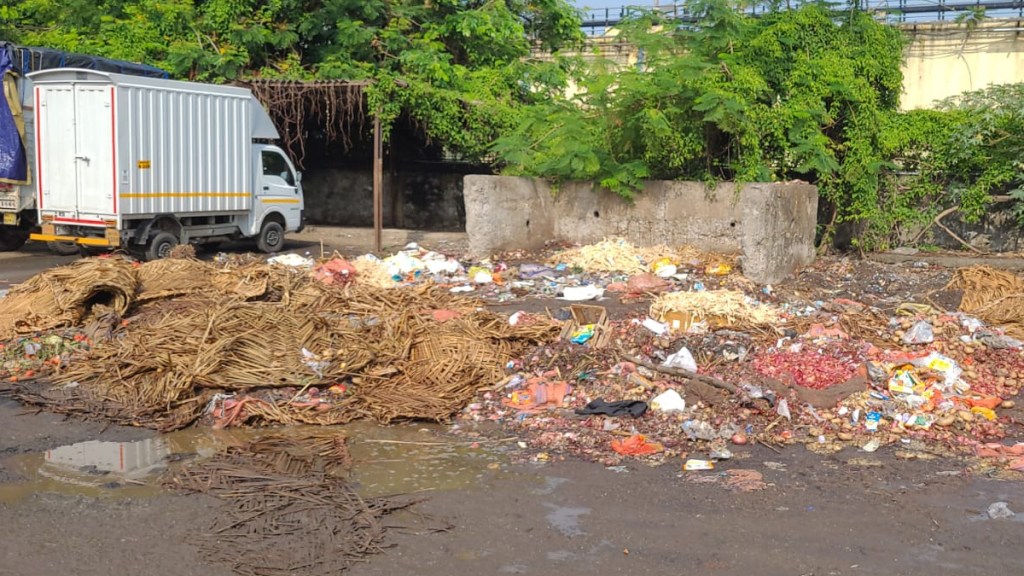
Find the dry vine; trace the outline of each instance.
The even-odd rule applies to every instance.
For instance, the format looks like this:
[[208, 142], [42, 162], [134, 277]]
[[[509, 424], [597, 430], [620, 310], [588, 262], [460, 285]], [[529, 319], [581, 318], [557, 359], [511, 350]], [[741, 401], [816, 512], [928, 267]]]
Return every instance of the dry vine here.
[[246, 83], [257, 99], [266, 106], [276, 126], [280, 132], [283, 144], [299, 167], [303, 168], [307, 140], [306, 121], [313, 121], [323, 128], [327, 142], [340, 142], [346, 152], [352, 148], [352, 133], [364, 130], [366, 116], [364, 90], [366, 82], [330, 81], [301, 82], [295, 81], [255, 80]]

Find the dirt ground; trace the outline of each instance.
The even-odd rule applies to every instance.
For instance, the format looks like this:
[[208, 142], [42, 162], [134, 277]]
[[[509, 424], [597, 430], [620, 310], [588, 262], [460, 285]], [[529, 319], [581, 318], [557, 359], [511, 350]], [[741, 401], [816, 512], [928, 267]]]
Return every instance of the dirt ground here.
[[[1024, 484], [966, 474], [966, 462], [919, 452], [884, 449], [872, 454], [850, 449], [831, 455], [814, 454], [800, 444], [776, 452], [763, 446], [736, 447], [736, 456], [711, 473], [682, 475], [680, 460], [654, 468], [633, 464], [618, 469], [572, 460], [532, 464], [516, 463], [514, 442], [463, 450], [456, 456], [396, 448], [388, 453], [356, 453], [356, 469], [372, 466], [389, 491], [415, 492], [425, 501], [390, 518], [389, 547], [349, 570], [353, 576], [416, 574], [426, 576], [460, 574], [604, 574], [841, 575], [850, 574], [951, 575], [1024, 573], [1024, 553], [1018, 551], [1024, 513], [1009, 519], [990, 519], [986, 512], [992, 502], [1005, 501], [1013, 511], [1024, 512]], [[28, 413], [14, 401], [0, 399], [0, 575], [229, 575], [229, 567], [205, 563], [195, 544], [220, 504], [216, 500], [116, 482], [89, 487], [34, 478], [38, 462], [54, 448], [89, 441], [128, 443], [157, 437], [152, 431], [84, 422], [44, 413]], [[845, 297], [884, 307], [926, 294], [937, 303], [954, 304], [959, 295], [942, 292], [950, 271], [911, 260], [901, 263], [825, 260], [775, 290], [787, 298]], [[760, 492], [730, 491], [721, 474], [735, 468], [761, 471], [769, 487]], [[444, 428], [405, 423], [380, 433], [426, 438], [429, 444], [446, 441]], [[27, 258], [0, 260], [0, 277], [23, 273]], [[533, 300], [495, 308], [508, 311], [557, 305], [554, 301]], [[616, 318], [644, 308], [640, 305], [612, 305], [609, 312]], [[319, 249], [319, 241], [303, 240], [295, 250]], [[835, 274], [836, 267], [848, 266], [848, 274]]]

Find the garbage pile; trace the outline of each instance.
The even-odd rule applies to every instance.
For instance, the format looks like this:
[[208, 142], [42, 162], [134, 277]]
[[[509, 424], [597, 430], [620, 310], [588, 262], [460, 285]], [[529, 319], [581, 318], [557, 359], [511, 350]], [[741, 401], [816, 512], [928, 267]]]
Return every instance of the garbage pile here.
[[[809, 304], [759, 301], [754, 295], [732, 290], [677, 291], [656, 295], [647, 313], [612, 321], [589, 305], [593, 325], [584, 324], [573, 305], [570, 324], [558, 342], [544, 344], [509, 364], [506, 380], [493, 390], [485, 391], [460, 416], [459, 431], [473, 434], [479, 421], [496, 421], [521, 433], [534, 459], [542, 460], [569, 453], [612, 466], [634, 456], [654, 464], [681, 457], [687, 470], [712, 469], [716, 461], [731, 459], [735, 447], [757, 442], [774, 450], [797, 442], [817, 451], [836, 451], [848, 445], [870, 453], [886, 445], [904, 446], [913, 442], [943, 453], [973, 454], [987, 458], [992, 466], [1024, 471], [1024, 443], [1010, 446], [999, 443], [1016, 425], [1015, 398], [1024, 384], [1024, 344], [1012, 335], [1024, 322], [1024, 309], [1012, 304], [1024, 295], [1024, 280], [987, 268], [957, 270], [947, 288], [964, 292], [960, 311], [947, 312], [921, 302], [906, 302], [887, 311], [841, 297]], [[606, 335], [600, 342], [589, 336], [594, 333]], [[1000, 301], [1001, 308], [983, 304]]]
[[[1, 358], [19, 397], [52, 410], [169, 431], [202, 419], [216, 427], [275, 423], [340, 424], [359, 418], [448, 420], [457, 414], [456, 432], [476, 434], [476, 422], [495, 421], [521, 435], [523, 447], [537, 460], [571, 453], [612, 465], [634, 456], [653, 463], [680, 456], [695, 471], [732, 457], [737, 446], [757, 443], [774, 450], [799, 441], [820, 452], [852, 447], [871, 452], [888, 445], [925, 445], [934, 450], [975, 454], [1004, 469], [1024, 470], [1024, 446], [1000, 443], [1016, 429], [1015, 397], [1024, 385], [1024, 329], [1024, 279], [989, 268], [969, 268], [942, 275], [913, 264], [932, 284], [919, 298], [906, 294], [915, 282], [879, 268], [855, 291], [858, 269], [846, 260], [815, 268], [800, 279], [775, 287], [754, 285], [733, 272], [733, 262], [685, 250], [642, 250], [615, 239], [542, 257], [516, 253], [498, 262], [465, 262], [412, 245], [389, 257], [324, 258], [284, 255], [265, 260], [225, 256], [210, 264], [187, 258], [141, 264], [115, 258], [87, 260], [40, 275], [10, 292], [0, 315]], [[487, 311], [461, 292], [560, 298], [507, 315]], [[614, 317], [603, 304], [617, 295], [620, 302], [646, 301], [648, 305], [618, 308]], [[931, 299], [941, 292], [950, 304], [943, 306]]]
[[215, 264], [182, 258], [142, 264], [114, 257], [84, 260], [42, 273], [9, 293], [0, 320], [0, 333], [11, 350], [44, 341], [55, 354], [35, 363], [33, 374], [12, 373], [17, 398], [53, 410], [166, 431], [181, 428], [205, 417], [218, 427], [249, 423], [341, 424], [358, 418], [447, 420], [473, 397], [478, 388], [501, 380], [505, 363], [529, 346], [555, 337], [562, 326], [548, 318], [525, 315], [514, 326], [500, 315], [481, 309], [478, 302], [426, 285], [400, 290], [385, 290], [359, 283], [358, 272], [331, 259], [305, 269], [243, 257]]
[[[567, 300], [584, 301], [600, 298], [607, 292], [623, 292], [628, 297], [644, 297], [649, 293], [684, 287], [703, 287], [708, 280], [717, 281], [729, 276], [735, 267], [736, 256], [707, 254], [688, 247], [674, 248], [663, 246], [640, 248], [618, 237], [589, 245], [558, 250], [547, 254], [508, 253], [492, 259], [465, 262], [411, 243], [392, 255], [382, 259], [370, 254], [360, 256], [351, 262], [361, 277], [373, 276], [372, 284], [384, 288], [405, 287], [427, 283], [446, 288], [454, 293], [467, 293], [489, 302], [520, 301], [528, 297], [555, 297]], [[311, 269], [315, 262], [311, 258], [293, 255], [277, 257], [282, 264]], [[733, 275], [731, 279], [739, 281], [742, 277]]]

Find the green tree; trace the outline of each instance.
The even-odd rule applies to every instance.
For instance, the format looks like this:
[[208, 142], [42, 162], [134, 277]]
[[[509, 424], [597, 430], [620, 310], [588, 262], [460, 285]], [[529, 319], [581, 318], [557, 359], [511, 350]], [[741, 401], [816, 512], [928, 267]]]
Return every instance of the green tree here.
[[596, 180], [627, 197], [635, 194], [643, 177], [696, 180], [772, 181], [799, 178], [817, 183], [824, 201], [835, 214], [834, 222], [871, 220], [880, 217], [879, 180], [888, 164], [880, 142], [880, 125], [886, 115], [896, 111], [902, 82], [900, 68], [903, 40], [897, 30], [874, 21], [869, 15], [856, 10], [837, 14], [823, 4], [809, 4], [795, 10], [779, 10], [754, 19], [726, 0], [702, 0], [689, 6], [698, 19], [694, 25], [679, 26], [649, 13], [623, 25], [619, 35], [643, 56], [639, 65], [619, 69], [607, 61], [576, 70], [578, 90], [570, 105], [558, 100], [541, 103], [495, 144], [495, 151], [509, 173], [548, 177], [557, 180], [583, 178]]
[[157, 65], [184, 79], [218, 82], [257, 78], [376, 80], [370, 94], [372, 104], [389, 123], [405, 110], [429, 138], [471, 157], [481, 157], [498, 131], [508, 123], [516, 105], [533, 96], [526, 85], [539, 81], [558, 82], [557, 69], [527, 60], [534, 45], [550, 50], [577, 45], [581, 38], [579, 14], [563, 0], [20, 0], [0, 0], [0, 29], [8, 39], [27, 45], [38, 45]]

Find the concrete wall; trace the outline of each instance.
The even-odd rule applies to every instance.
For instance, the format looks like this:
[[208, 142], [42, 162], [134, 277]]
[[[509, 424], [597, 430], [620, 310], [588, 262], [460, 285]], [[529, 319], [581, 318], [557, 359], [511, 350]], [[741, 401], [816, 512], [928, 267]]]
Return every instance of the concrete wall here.
[[[1024, 248], [1024, 233], [1017, 225], [1016, 217], [1010, 209], [993, 209], [985, 214], [979, 222], [971, 223], [964, 222], [959, 213], [953, 213], [941, 221], [958, 236], [970, 245], [982, 251], [1001, 252], [1017, 252]], [[919, 240], [919, 244], [928, 244], [955, 250], [964, 250], [964, 245], [937, 226], [931, 226]], [[909, 244], [917, 237], [923, 225], [905, 230], [901, 239]], [[996, 204], [995, 208], [1008, 206], [1006, 204]]]
[[[466, 225], [462, 196], [462, 175], [449, 173], [400, 172], [384, 175], [384, 194], [383, 211], [385, 227], [441, 231], [462, 231]], [[306, 200], [307, 218], [310, 224], [345, 226], [373, 226], [373, 195], [371, 171], [324, 169], [304, 173], [303, 186]]]
[[735, 184], [724, 183], [712, 190], [696, 182], [650, 181], [633, 203], [588, 183], [565, 183], [555, 196], [545, 180], [497, 176], [465, 176], [463, 189], [466, 209], [466, 227], [471, 255], [484, 257], [501, 250], [542, 248], [550, 240], [591, 243], [610, 237], [623, 237], [637, 245], [689, 245], [710, 251], [740, 254], [744, 274], [758, 283], [777, 282], [813, 261], [818, 193], [814, 186], [804, 183], [746, 184], [738, 190]]
[[967, 91], [981, 89], [991, 84], [1024, 83], [1024, 22], [1015, 20], [991, 20], [980, 23], [974, 30], [969, 30], [965, 24], [942, 22], [900, 26], [911, 41], [905, 50], [904, 77], [904, 92], [901, 102], [902, 109], [929, 108], [935, 101]]

